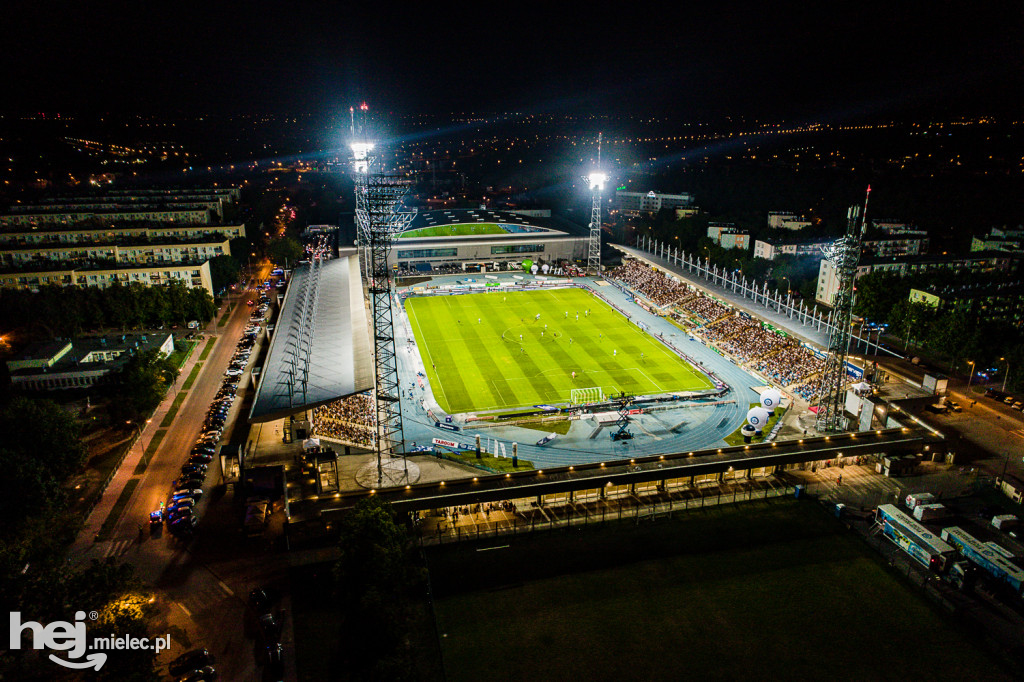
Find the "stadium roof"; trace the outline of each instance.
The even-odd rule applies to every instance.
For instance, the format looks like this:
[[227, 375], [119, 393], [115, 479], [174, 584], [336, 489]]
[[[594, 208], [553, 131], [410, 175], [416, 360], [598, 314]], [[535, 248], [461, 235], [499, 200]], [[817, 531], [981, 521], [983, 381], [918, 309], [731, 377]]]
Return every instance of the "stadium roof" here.
[[[372, 357], [357, 254], [321, 263], [318, 294], [307, 316], [308, 324], [302, 329], [303, 308], [301, 292], [311, 274], [311, 265], [303, 262], [293, 271], [256, 392], [249, 418], [250, 422], [266, 422], [344, 397], [369, 390], [373, 387]], [[298, 379], [291, 374], [293, 358], [304, 366], [304, 334], [309, 344], [308, 378], [304, 392]]]
[[404, 233], [434, 226], [491, 223], [504, 227], [509, 233], [536, 232], [544, 232], [581, 233], [582, 227], [558, 217], [526, 215], [508, 211], [498, 211], [487, 209], [440, 209], [418, 212]]

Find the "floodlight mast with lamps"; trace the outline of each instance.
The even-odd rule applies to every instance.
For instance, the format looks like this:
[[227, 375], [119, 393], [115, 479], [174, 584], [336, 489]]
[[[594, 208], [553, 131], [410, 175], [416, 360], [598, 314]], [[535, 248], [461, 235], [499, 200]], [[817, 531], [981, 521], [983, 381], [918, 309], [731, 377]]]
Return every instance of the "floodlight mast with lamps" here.
[[603, 191], [609, 176], [600, 170], [602, 133], [599, 133], [598, 142], [598, 169], [583, 178], [588, 184], [589, 189], [592, 194], [592, 211], [588, 249], [587, 269], [589, 273], [596, 276], [600, 271], [601, 241], [601, 200]]
[[843, 237], [822, 248], [826, 259], [833, 263], [839, 278], [839, 288], [833, 300], [834, 324], [829, 337], [829, 352], [820, 382], [818, 411], [815, 424], [817, 431], [824, 433], [842, 431], [845, 427], [844, 409], [845, 403], [846, 368], [851, 340], [851, 332], [853, 297], [856, 269], [861, 253], [861, 238], [866, 226], [866, 216], [870, 190], [868, 185], [863, 210], [857, 205], [848, 208], [847, 232]]
[[[395, 235], [405, 229], [415, 214], [401, 209], [409, 188], [409, 179], [399, 174], [386, 172], [383, 168], [380, 155], [371, 153], [376, 146], [364, 138], [352, 143], [358, 227], [361, 241], [367, 253], [366, 272], [367, 292], [370, 298], [373, 326], [376, 429], [374, 431], [377, 456], [377, 487], [384, 487], [384, 464], [405, 449], [400, 396], [401, 392], [394, 339], [391, 276], [388, 266], [388, 258]], [[388, 467], [389, 485], [408, 482], [408, 463], [402, 455], [404, 474]], [[365, 104], [360, 109], [366, 111]]]

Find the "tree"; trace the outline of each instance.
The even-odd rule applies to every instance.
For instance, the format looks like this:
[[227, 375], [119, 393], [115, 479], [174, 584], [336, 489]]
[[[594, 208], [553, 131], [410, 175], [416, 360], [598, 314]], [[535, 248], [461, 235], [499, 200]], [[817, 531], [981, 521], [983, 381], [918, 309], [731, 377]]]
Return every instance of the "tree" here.
[[214, 257], [210, 261], [210, 267], [212, 286], [215, 292], [220, 292], [239, 280], [241, 269], [239, 264], [234, 256], [222, 255]]
[[355, 653], [347, 663], [361, 669], [364, 674], [373, 671], [410, 669], [409, 653], [401, 644], [408, 639], [412, 624], [411, 596], [422, 590], [425, 580], [425, 571], [416, 564], [409, 533], [397, 523], [395, 515], [389, 504], [377, 498], [368, 498], [357, 503], [343, 521], [340, 540], [341, 556], [334, 569], [341, 611], [345, 616], [344, 634], [345, 649]]
[[293, 265], [302, 257], [304, 250], [300, 242], [290, 237], [285, 237], [271, 241], [267, 249], [267, 253], [273, 262], [283, 267]]
[[28, 516], [62, 501], [61, 483], [82, 467], [87, 453], [81, 441], [79, 426], [72, 415], [52, 401], [15, 398], [0, 411], [0, 467], [5, 473], [0, 479], [0, 525], [5, 526], [19, 522]]
[[858, 278], [855, 285], [856, 291], [854, 310], [855, 314], [870, 321], [893, 323], [890, 315], [898, 303], [907, 299], [911, 286], [908, 280], [895, 273], [874, 272]]
[[118, 376], [118, 394], [120, 399], [111, 403], [111, 410], [115, 418], [137, 421], [152, 413], [162, 400], [169, 386], [176, 380], [179, 370], [155, 348], [147, 351], [134, 354], [122, 368]]

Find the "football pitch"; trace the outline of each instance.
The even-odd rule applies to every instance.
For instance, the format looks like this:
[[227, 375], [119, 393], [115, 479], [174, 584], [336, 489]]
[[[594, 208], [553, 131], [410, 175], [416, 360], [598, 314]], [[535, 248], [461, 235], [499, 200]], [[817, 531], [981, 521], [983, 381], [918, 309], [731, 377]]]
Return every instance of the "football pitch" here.
[[430, 226], [407, 231], [399, 235], [399, 239], [442, 236], [444, 237], [493, 234], [505, 234], [506, 230], [493, 223], [467, 223], [462, 224]]
[[648, 335], [603, 301], [581, 289], [571, 288], [546, 291], [501, 292], [430, 297], [411, 297], [404, 302], [437, 403], [449, 413], [528, 407], [540, 404], [563, 404], [571, 401], [573, 389], [601, 389], [606, 397], [622, 391], [637, 395], [710, 389], [713, 383], [652, 336]]

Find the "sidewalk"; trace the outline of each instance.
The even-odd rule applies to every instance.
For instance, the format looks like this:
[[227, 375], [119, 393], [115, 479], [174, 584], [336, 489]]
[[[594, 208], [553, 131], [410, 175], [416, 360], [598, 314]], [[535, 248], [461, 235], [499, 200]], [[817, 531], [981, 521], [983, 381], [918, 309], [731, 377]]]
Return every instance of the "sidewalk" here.
[[[84, 522], [79, 534], [70, 549], [69, 557], [72, 562], [79, 562], [94, 558], [102, 558], [105, 543], [97, 543], [96, 538], [108, 518], [129, 481], [136, 478], [135, 471], [150, 443], [161, 428], [160, 424], [169, 411], [184, 382], [198, 362], [206, 346], [207, 340], [212, 336], [218, 336], [210, 353], [223, 337], [215, 334], [217, 318], [216, 315], [204, 331], [205, 337], [196, 347], [182, 368], [176, 381], [169, 389], [160, 404], [145, 425], [131, 449], [120, 464], [108, 486]], [[188, 394], [179, 407], [179, 411], [183, 408]]]

